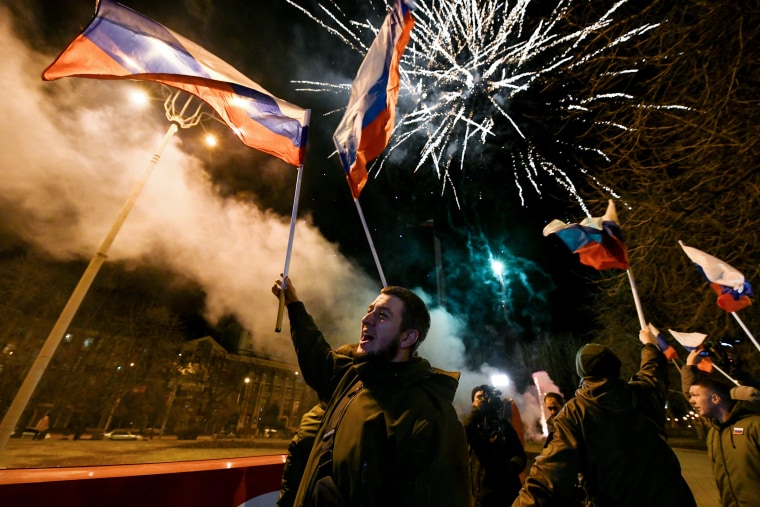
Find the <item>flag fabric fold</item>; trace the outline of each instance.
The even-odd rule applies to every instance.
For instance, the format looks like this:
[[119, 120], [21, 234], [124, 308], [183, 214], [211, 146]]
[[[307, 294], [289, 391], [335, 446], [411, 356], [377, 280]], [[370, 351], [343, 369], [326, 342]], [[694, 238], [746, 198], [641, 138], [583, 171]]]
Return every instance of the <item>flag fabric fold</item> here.
[[95, 16], [89, 24], [41, 75], [44, 80], [53, 80], [65, 77], [81, 77], [103, 79], [128, 79], [154, 81], [191, 93], [208, 104], [244, 144], [277, 157], [290, 164], [298, 166], [303, 162], [308, 126], [308, 111], [274, 96], [230, 65], [201, 47], [153, 20], [111, 0], [98, 0]]
[[717, 305], [727, 312], [735, 312], [751, 305], [752, 287], [745, 279], [743, 274], [725, 262], [700, 250], [685, 245], [679, 240], [680, 246], [689, 258], [698, 268], [709, 283], [712, 290], [717, 294]]
[[[683, 348], [690, 352], [695, 349], [700, 348], [707, 336], [706, 334], [695, 332], [690, 333], [680, 332], [669, 329], [669, 332]], [[697, 368], [707, 373], [711, 373], [713, 369], [712, 359], [706, 356], [701, 358], [697, 364]]]
[[680, 344], [688, 351], [690, 351], [701, 346], [707, 336], [706, 334], [694, 332], [690, 333], [680, 332], [669, 329], [668, 331], [676, 340]]
[[578, 253], [580, 262], [598, 270], [617, 269], [627, 270], [630, 264], [621, 229], [618, 224], [618, 219], [613, 199], [610, 200], [605, 215], [601, 217], [588, 217], [578, 224], [568, 224], [556, 219], [549, 223], [543, 230], [543, 235], [556, 234], [573, 253]]
[[409, 41], [414, 22], [410, 7], [402, 0], [396, 0], [394, 6], [388, 13], [361, 65], [352, 84], [350, 98], [344, 115], [332, 137], [354, 198], [358, 198], [367, 181], [368, 176], [366, 165], [383, 151], [389, 142], [395, 122], [397, 100], [400, 87], [400, 60]]

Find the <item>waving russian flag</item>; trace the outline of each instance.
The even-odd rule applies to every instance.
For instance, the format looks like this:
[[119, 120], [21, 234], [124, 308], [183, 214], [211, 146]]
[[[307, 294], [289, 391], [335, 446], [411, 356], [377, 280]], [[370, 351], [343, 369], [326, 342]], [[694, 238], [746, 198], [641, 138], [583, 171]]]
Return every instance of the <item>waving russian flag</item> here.
[[274, 96], [231, 66], [203, 48], [149, 18], [111, 0], [98, 0], [95, 17], [89, 24], [42, 74], [43, 80], [53, 80], [69, 76], [105, 79], [129, 79], [155, 81], [193, 94], [208, 104], [246, 145], [275, 156], [290, 164], [299, 165], [303, 162], [308, 126], [307, 111]]
[[[690, 333], [680, 332], [669, 329], [670, 334], [689, 352], [695, 349], [701, 348], [707, 336], [706, 334], [695, 332]], [[697, 364], [697, 368], [708, 373], [712, 372], [713, 366], [712, 359], [707, 356], [703, 356]]]
[[603, 217], [593, 217], [584, 219], [580, 224], [568, 224], [556, 219], [549, 223], [543, 230], [543, 235], [556, 234], [572, 252], [578, 253], [580, 262], [598, 270], [617, 269], [627, 270], [630, 265], [626, 247], [623, 239], [622, 232], [618, 224], [618, 219], [613, 199], [609, 201], [607, 211]]
[[727, 312], [735, 312], [751, 305], [752, 287], [745, 279], [743, 274], [725, 262], [702, 251], [685, 245], [679, 241], [681, 247], [692, 262], [696, 264], [718, 297], [717, 304]]
[[402, 55], [409, 41], [414, 21], [409, 7], [401, 0], [396, 0], [394, 7], [390, 10], [363, 61], [353, 82], [349, 101], [346, 111], [333, 136], [333, 140], [337, 150], [354, 198], [358, 198], [368, 178], [366, 164], [378, 156], [388, 144], [395, 122], [395, 111], [400, 85], [400, 75], [399, 66]]
[[672, 360], [678, 357], [677, 351], [669, 343], [665, 337], [656, 327], [649, 323], [648, 327], [657, 340], [657, 346], [664, 354], [668, 360]]

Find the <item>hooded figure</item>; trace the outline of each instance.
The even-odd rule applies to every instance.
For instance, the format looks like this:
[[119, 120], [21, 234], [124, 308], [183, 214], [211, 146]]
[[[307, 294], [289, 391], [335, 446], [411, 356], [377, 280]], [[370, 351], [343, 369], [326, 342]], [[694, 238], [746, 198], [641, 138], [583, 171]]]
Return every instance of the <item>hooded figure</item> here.
[[631, 507], [645, 505], [664, 507], [696, 506], [695, 500], [682, 476], [678, 459], [666, 441], [664, 429], [665, 411], [665, 396], [668, 387], [667, 360], [655, 344], [657, 339], [647, 330], [642, 330], [639, 337], [643, 344], [640, 369], [628, 383], [620, 378], [621, 361], [608, 347], [593, 343], [582, 346], [576, 356], [576, 369], [582, 381], [574, 399], [568, 401], [554, 420], [554, 438], [536, 459], [514, 506], [555, 505], [577, 505], [576, 485], [580, 476], [585, 494], [591, 504], [600, 507]]

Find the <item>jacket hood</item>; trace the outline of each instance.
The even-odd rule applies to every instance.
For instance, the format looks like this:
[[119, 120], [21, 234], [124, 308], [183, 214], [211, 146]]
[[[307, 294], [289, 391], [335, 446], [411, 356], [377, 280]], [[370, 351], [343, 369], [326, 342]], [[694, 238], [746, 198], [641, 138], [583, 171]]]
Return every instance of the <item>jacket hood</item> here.
[[760, 406], [752, 402], [739, 400], [741, 401], [735, 401], [733, 406], [726, 417], [726, 421], [722, 423], [712, 417], [708, 420], [714, 428], [719, 428], [736, 424], [737, 422], [746, 417], [754, 415], [760, 415]]
[[608, 347], [594, 343], [589, 343], [580, 348], [576, 356], [576, 370], [579, 377], [620, 377], [621, 361]]
[[623, 414], [633, 412], [635, 408], [635, 401], [632, 393], [627, 387], [627, 383], [621, 379], [617, 378], [595, 378], [587, 377], [583, 379], [580, 387], [576, 392], [576, 397], [581, 398], [587, 402], [589, 406], [610, 412]]

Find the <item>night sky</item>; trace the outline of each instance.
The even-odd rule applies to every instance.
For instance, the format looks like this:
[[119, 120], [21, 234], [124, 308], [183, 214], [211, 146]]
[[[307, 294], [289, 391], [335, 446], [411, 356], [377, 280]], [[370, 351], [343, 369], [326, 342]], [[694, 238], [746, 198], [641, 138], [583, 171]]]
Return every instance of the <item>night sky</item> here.
[[[431, 343], [423, 353], [444, 367], [481, 371], [467, 353], [479, 349], [478, 357], [493, 366], [508, 367], [510, 346], [539, 334], [588, 331], [588, 277], [595, 274], [577, 261], [555, 237], [543, 238], [540, 230], [554, 218], [578, 223], [585, 212], [555, 177], [536, 170], [535, 185], [516, 177], [514, 153], [524, 148], [506, 120], [497, 116], [491, 139], [470, 144], [463, 169], [454, 167], [446, 185], [428, 164], [415, 171], [423, 139], [413, 139], [385, 161], [381, 172], [374, 170], [360, 200], [388, 283], [422, 289], [434, 305], [437, 291], [434, 234], [440, 239], [447, 307], [440, 313], [441, 355]], [[3, 65], [4, 78], [23, 99], [4, 105], [6, 152], [3, 158], [2, 227], [32, 249], [40, 249], [63, 261], [89, 259], [138, 171], [167, 127], [159, 101], [148, 112], [134, 113], [121, 100], [131, 82], [70, 79], [43, 84], [38, 75], [91, 18], [95, 6], [89, 1], [32, 0], [22, 3], [2, 1], [2, 35], [10, 63]], [[327, 331], [342, 335], [334, 344], [355, 339], [362, 310], [380, 288], [379, 277], [342, 171], [333, 152], [331, 137], [348, 99], [348, 90], [322, 93], [299, 91], [304, 80], [347, 85], [353, 78], [363, 57], [283, 0], [249, 1], [135, 0], [123, 3], [206, 48], [282, 99], [313, 110], [291, 274], [299, 293]], [[278, 160], [244, 146], [220, 124], [209, 120], [203, 127], [180, 131], [114, 246], [113, 261], [149, 265], [193, 281], [206, 297], [177, 297], [173, 299], [196, 325], [200, 313], [211, 328], [223, 317], [233, 315], [252, 334], [256, 351], [289, 357], [284, 341], [272, 333], [277, 306], [268, 288], [282, 270], [295, 181], [295, 170]], [[565, 169], [592, 215], [603, 215], [612, 182], [594, 181], [577, 169], [585, 162], [591, 175], [603, 178], [594, 156], [578, 157], [569, 146], [582, 136], [586, 147], [594, 144], [590, 126], [562, 123], [557, 103], [580, 88], [579, 82], [553, 83], [549, 76], [507, 109], [550, 161]], [[338, 2], [346, 15], [378, 26], [383, 16], [380, 2]], [[493, 106], [476, 92], [468, 105], [480, 121]], [[207, 129], [220, 135], [220, 146], [213, 150], [201, 146], [200, 136]], [[528, 13], [539, 19], [554, 2], [537, 2]], [[507, 269], [501, 280], [490, 269], [490, 260], [502, 260]], [[304, 1], [299, 4], [316, 13], [316, 2]], [[629, 80], [619, 86], [635, 93], [635, 83]], [[368, 45], [373, 36], [365, 29], [361, 38]], [[533, 71], [548, 61], [544, 56], [535, 61]], [[528, 18], [525, 30], [537, 25]]]

